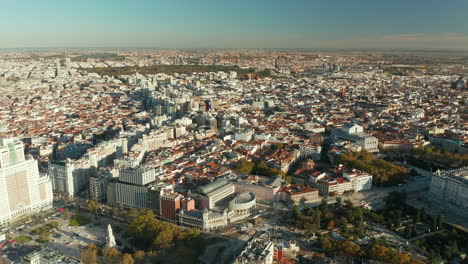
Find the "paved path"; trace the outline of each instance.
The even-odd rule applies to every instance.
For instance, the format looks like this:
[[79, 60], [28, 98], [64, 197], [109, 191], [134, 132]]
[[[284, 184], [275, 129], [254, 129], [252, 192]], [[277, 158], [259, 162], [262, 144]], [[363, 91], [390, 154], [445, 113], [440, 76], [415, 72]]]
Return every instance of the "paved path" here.
[[414, 237], [408, 240], [411, 242], [425, 237], [426, 237], [434, 235], [438, 233], [445, 232], [448, 230], [442, 229], [441, 230], [437, 230], [437, 231], [425, 234], [424, 234]]

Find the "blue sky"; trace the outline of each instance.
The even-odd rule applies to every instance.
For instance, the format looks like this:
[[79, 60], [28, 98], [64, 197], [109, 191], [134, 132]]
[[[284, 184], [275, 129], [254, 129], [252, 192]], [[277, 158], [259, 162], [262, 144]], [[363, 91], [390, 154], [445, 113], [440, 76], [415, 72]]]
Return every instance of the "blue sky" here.
[[0, 0], [0, 48], [59, 47], [138, 47], [161, 48], [384, 48], [459, 49], [468, 50], [468, 0], [265, 0], [172, 0], [168, 1], [152, 0]]

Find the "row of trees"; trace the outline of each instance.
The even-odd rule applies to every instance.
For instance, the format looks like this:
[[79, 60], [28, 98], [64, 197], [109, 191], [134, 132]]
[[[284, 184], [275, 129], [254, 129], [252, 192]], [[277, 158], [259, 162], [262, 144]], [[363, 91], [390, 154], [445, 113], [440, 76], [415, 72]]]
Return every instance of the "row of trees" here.
[[200, 230], [194, 228], [183, 231], [178, 226], [168, 222], [158, 220], [151, 210], [142, 210], [141, 214], [133, 220], [129, 227], [128, 233], [133, 243], [136, 247], [146, 251], [154, 251], [163, 256], [168, 255], [173, 255], [178, 257], [176, 258], [187, 259], [193, 262], [203, 252], [205, 245], [205, 241]]
[[85, 61], [90, 58], [94, 59], [107, 60], [119, 61], [123, 61], [125, 58], [124, 56], [121, 56], [115, 53], [112, 53], [101, 52], [97, 53], [94, 53], [83, 55], [71, 57], [72, 61], [81, 62], [81, 61]]
[[88, 245], [81, 253], [81, 260], [86, 264], [106, 263], [113, 264], [153, 263], [197, 263], [197, 258], [203, 253], [205, 246], [205, 241], [200, 230], [194, 228], [183, 231], [180, 227], [168, 222], [158, 220], [151, 210], [142, 210], [133, 220], [130, 225], [128, 231], [128, 235], [132, 244], [140, 250], [133, 254], [125, 254], [113, 248], [109, 248], [101, 249], [92, 244]]
[[339, 228], [342, 234], [346, 236], [362, 236], [365, 231], [365, 227], [364, 218], [370, 218], [379, 221], [383, 221], [383, 216], [376, 213], [361, 206], [354, 206], [350, 200], [347, 200], [343, 203], [340, 197], [337, 197], [337, 202], [334, 207], [329, 208], [327, 202], [324, 198], [318, 207], [314, 208], [307, 207], [301, 210], [295, 205], [288, 218], [288, 221], [298, 228], [303, 229], [310, 233], [323, 229], [332, 229]]
[[418, 157], [431, 162], [442, 165], [446, 167], [450, 167], [454, 168], [468, 165], [468, 155], [465, 155], [451, 152], [446, 149], [441, 149], [434, 147], [422, 147], [414, 149], [413, 153]]
[[404, 182], [409, 176], [409, 170], [405, 168], [384, 160], [382, 159], [375, 158], [373, 154], [368, 152], [364, 150], [365, 151], [347, 153], [336, 156], [336, 163], [343, 164], [349, 167], [358, 169], [367, 172], [373, 176], [373, 181], [374, 185], [379, 186], [390, 186], [398, 184]]
[[384, 69], [383, 67], [383, 72], [386, 73], [390, 75], [398, 75], [400, 76], [408, 74], [408, 73], [416, 70], [418, 68], [410, 67], [385, 67]]
[[421, 223], [425, 223], [429, 224], [429, 217], [432, 221], [430, 223], [430, 231], [435, 231], [441, 229], [443, 226], [443, 221], [442, 214], [440, 213], [433, 217], [428, 216], [426, 208], [413, 208], [406, 205], [407, 194], [404, 192], [393, 191], [387, 196], [386, 201], [386, 206], [382, 213], [386, 216], [385, 217], [387, 228], [394, 230], [402, 226], [403, 218], [412, 218], [412, 223], [406, 223], [405, 226], [404, 235], [408, 238], [417, 235], [417, 231], [415, 225]]
[[81, 250], [80, 257], [81, 261], [85, 264], [95, 264], [99, 263], [110, 264], [134, 264], [135, 262], [134, 258], [131, 254], [125, 253], [125, 254], [114, 248], [109, 248], [101, 249], [93, 244], [89, 244], [82, 252]]
[[368, 259], [376, 261], [381, 261], [385, 263], [400, 264], [418, 264], [422, 262], [411, 258], [408, 254], [399, 252], [390, 248], [384, 246], [377, 243], [368, 244], [362, 247], [350, 241], [344, 241], [331, 239], [327, 237], [323, 237], [321, 241], [323, 249], [327, 255], [332, 256], [337, 256], [342, 258], [350, 262], [354, 260], [363, 259]]
[[460, 253], [460, 246], [463, 247], [468, 244], [468, 234], [462, 231], [458, 231], [455, 229], [450, 230], [452, 231], [446, 232], [438, 233], [431, 236], [425, 237], [415, 241], [415, 244], [419, 246], [422, 249], [430, 253], [430, 258], [433, 263], [439, 263], [443, 259], [449, 259], [447, 260], [457, 259]]
[[239, 162], [235, 165], [235, 167], [236, 171], [240, 173], [249, 174], [254, 174], [264, 176], [272, 177], [278, 175], [285, 176], [284, 172], [276, 168], [272, 168], [268, 166], [264, 161], [260, 162], [257, 164], [251, 161], [244, 160]]

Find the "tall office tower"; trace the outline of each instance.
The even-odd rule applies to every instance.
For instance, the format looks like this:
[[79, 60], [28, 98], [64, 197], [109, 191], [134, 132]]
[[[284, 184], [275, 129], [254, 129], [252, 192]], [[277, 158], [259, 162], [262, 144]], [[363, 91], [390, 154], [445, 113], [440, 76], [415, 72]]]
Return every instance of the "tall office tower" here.
[[92, 170], [90, 164], [90, 159], [88, 157], [77, 160], [66, 159], [65, 161], [59, 161], [49, 162], [48, 167], [48, 173], [52, 180], [53, 186], [53, 190], [58, 194], [64, 195], [70, 197], [72, 197], [77, 195], [86, 188], [89, 182], [89, 178], [92, 173]]
[[56, 59], [55, 61], [56, 67], [56, 78], [61, 69], [61, 64], [60, 59]]
[[37, 161], [31, 158], [25, 158], [23, 143], [17, 139], [12, 138], [0, 139], [0, 226], [23, 216], [52, 208], [53, 195], [52, 190], [52, 185], [49, 177], [40, 175]]
[[71, 59], [68, 57], [66, 57], [65, 60], [65, 67], [66, 69], [70, 69], [71, 67]]

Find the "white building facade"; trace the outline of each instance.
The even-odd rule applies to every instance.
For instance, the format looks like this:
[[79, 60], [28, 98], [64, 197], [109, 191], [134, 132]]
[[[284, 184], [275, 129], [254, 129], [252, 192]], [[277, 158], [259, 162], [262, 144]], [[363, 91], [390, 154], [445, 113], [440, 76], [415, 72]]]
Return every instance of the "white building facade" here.
[[468, 215], [468, 167], [464, 167], [459, 169], [446, 171], [438, 171], [433, 174], [431, 180], [430, 190], [430, 194], [438, 199], [453, 205], [457, 206], [464, 211], [464, 213]]
[[0, 225], [3, 225], [19, 217], [35, 213], [52, 208], [53, 195], [52, 190], [52, 185], [49, 177], [39, 175], [38, 165], [37, 160], [25, 158], [23, 144], [20, 140], [13, 139], [0, 139]]

